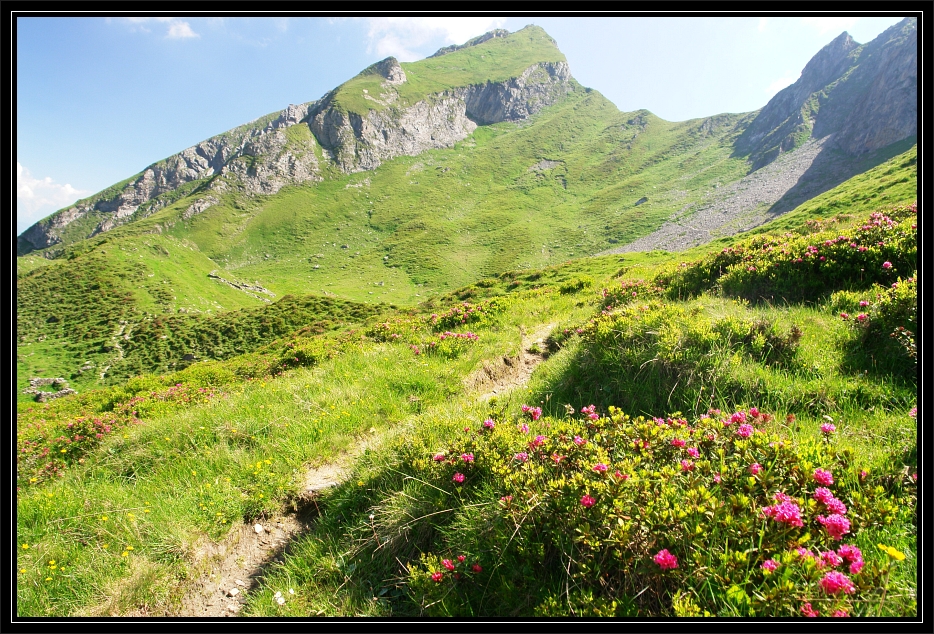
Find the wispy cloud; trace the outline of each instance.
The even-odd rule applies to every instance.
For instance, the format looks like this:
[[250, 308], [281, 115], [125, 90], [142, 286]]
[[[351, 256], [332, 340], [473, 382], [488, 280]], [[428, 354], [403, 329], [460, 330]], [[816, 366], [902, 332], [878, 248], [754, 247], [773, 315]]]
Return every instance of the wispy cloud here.
[[28, 169], [17, 162], [17, 233], [21, 232], [40, 219], [55, 211], [73, 203], [77, 200], [93, 192], [77, 189], [68, 184], [63, 185], [55, 182], [49, 177], [38, 179], [32, 176]]
[[368, 36], [368, 52], [377, 54], [382, 57], [393, 55], [401, 61], [415, 61], [425, 55], [416, 50], [430, 43], [453, 44], [461, 44], [469, 39], [505, 24], [505, 18], [477, 17], [381, 17], [379, 18], [366, 18], [369, 25]]
[[781, 78], [777, 79], [769, 84], [765, 91], [770, 98], [784, 88], [794, 83], [801, 74], [795, 75], [789, 74]]
[[152, 31], [147, 25], [153, 22], [167, 24], [167, 30], [165, 36], [168, 39], [175, 39], [196, 38], [201, 36], [193, 30], [188, 22], [179, 18], [171, 17], [127, 17], [122, 19], [132, 25], [131, 30], [148, 33]]
[[171, 39], [190, 38], [201, 37], [192, 30], [188, 22], [179, 21], [171, 23], [166, 37]]
[[853, 28], [859, 19], [859, 17], [838, 16], [832, 16], [830, 17], [805, 17], [801, 18], [803, 23], [817, 29], [818, 33], [822, 35], [830, 31], [839, 33]]

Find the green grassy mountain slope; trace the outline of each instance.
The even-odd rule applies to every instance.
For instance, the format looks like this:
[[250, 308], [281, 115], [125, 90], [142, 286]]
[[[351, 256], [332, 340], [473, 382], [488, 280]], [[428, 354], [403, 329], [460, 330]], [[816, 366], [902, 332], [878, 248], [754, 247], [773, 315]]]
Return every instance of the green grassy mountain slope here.
[[[333, 331], [305, 328], [276, 338], [248, 355], [201, 362], [163, 376], [147, 376], [44, 404], [21, 404], [17, 422], [17, 607], [19, 616], [143, 615], [204, 616], [209, 607], [246, 616], [444, 616], [793, 617], [808, 613], [912, 618], [917, 616], [917, 379], [909, 340], [888, 335], [917, 327], [917, 208], [901, 202], [917, 170], [909, 152], [866, 178], [856, 177], [757, 236], [741, 235], [685, 253], [641, 253], [576, 259], [539, 269], [512, 270], [400, 310], [390, 308]], [[210, 543], [249, 543], [257, 524], [289, 544], [254, 563], [210, 577], [225, 558], [202, 558]], [[367, 445], [336, 487], [307, 493], [308, 477], [326, 470], [361, 441]], [[807, 296], [764, 302], [746, 292], [756, 282], [808, 290]], [[536, 366], [527, 383], [511, 374], [531, 358]], [[228, 595], [236, 577], [247, 583], [236, 599]], [[283, 538], [275, 521], [296, 529]]]

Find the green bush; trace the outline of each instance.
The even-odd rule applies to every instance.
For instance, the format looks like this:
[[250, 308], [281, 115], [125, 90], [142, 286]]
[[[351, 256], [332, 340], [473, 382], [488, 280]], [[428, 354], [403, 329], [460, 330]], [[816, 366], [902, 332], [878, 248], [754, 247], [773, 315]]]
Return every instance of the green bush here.
[[[415, 442], [401, 447], [400, 472], [452, 496], [434, 516], [436, 544], [408, 567], [409, 594], [424, 613], [431, 616], [538, 615], [572, 614], [584, 616], [801, 616], [809, 611], [865, 617], [881, 613], [891, 558], [860, 536], [896, 522], [915, 523], [915, 482], [900, 465], [892, 465], [892, 473], [869, 476], [849, 449], [838, 449], [831, 434], [817, 441], [794, 443], [778, 440], [771, 417], [754, 409], [723, 416], [717, 410], [690, 422], [676, 414], [664, 419], [631, 418], [614, 408], [601, 417], [591, 408], [582, 408], [583, 418], [540, 418], [530, 409], [525, 420], [494, 420], [465, 430], [428, 461]], [[902, 615], [915, 610], [905, 603]]]

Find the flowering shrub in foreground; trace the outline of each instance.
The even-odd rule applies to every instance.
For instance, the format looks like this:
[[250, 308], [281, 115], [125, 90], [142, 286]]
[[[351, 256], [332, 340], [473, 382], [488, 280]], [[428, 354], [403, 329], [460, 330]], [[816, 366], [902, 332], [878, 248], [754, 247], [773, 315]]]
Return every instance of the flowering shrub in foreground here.
[[[596, 615], [861, 616], [876, 614], [887, 582], [888, 568], [898, 560], [881, 545], [882, 553], [861, 551], [854, 541], [861, 531], [898, 521], [910, 526], [917, 492], [910, 478], [888, 490], [865, 476], [849, 449], [837, 450], [833, 436], [794, 446], [772, 434], [773, 417], [757, 410], [722, 414], [715, 410], [691, 422], [677, 414], [664, 418], [631, 418], [614, 408], [594, 420], [588, 407], [583, 415], [561, 419], [541, 417], [525, 432], [510, 419], [464, 432], [434, 460], [411, 454], [401, 467], [430, 486], [450, 491], [453, 477], [462, 476], [441, 514], [449, 521], [440, 550], [409, 566], [408, 590], [428, 615], [474, 615], [515, 613]], [[483, 572], [451, 574], [445, 563], [461, 551], [469, 554]], [[511, 596], [525, 597], [523, 605], [510, 605]]]

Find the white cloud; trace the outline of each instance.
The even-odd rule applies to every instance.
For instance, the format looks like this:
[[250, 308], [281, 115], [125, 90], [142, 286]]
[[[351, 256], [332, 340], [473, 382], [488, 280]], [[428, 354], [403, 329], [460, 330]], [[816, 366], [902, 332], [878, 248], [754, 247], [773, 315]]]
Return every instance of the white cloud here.
[[39, 180], [32, 176], [28, 169], [17, 162], [17, 233], [21, 232], [37, 221], [57, 210], [67, 206], [93, 192], [77, 189], [68, 184], [55, 183], [49, 176]]
[[821, 35], [831, 31], [838, 34], [842, 32], [853, 28], [860, 17], [834, 16], [831, 17], [805, 17], [801, 18], [802, 22], [807, 25], [816, 28]]
[[166, 37], [174, 39], [200, 37], [198, 34], [193, 31], [188, 23], [183, 21], [171, 23]]
[[201, 37], [198, 33], [194, 32], [188, 22], [174, 17], [127, 17], [122, 19], [131, 24], [131, 32], [141, 31], [147, 33], [152, 31], [144, 25], [150, 22], [155, 22], [167, 24], [168, 28], [165, 37], [171, 39], [179, 39]]
[[772, 82], [769, 85], [764, 91], [771, 97], [784, 88], [794, 83], [799, 78], [800, 74], [796, 75], [787, 75]]
[[425, 56], [415, 50], [427, 44], [440, 41], [443, 45], [454, 44], [461, 44], [474, 37], [505, 24], [505, 18], [475, 17], [379, 17], [381, 18], [366, 18], [369, 25], [368, 38], [368, 52], [377, 54], [382, 57], [393, 56], [402, 61], [414, 61]]

